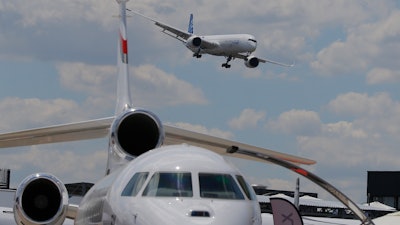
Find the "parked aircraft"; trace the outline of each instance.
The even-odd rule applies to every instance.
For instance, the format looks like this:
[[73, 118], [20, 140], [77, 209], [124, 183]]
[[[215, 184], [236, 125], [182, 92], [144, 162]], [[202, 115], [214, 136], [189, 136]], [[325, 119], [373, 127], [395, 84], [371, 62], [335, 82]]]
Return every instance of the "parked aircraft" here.
[[246, 66], [250, 68], [254, 68], [258, 66], [260, 62], [263, 63], [270, 63], [288, 67], [291, 67], [295, 64], [287, 64], [257, 57], [251, 54], [256, 50], [257, 45], [257, 41], [253, 35], [247, 34], [236, 34], [214, 35], [197, 35], [192, 32], [194, 31], [193, 24], [193, 14], [190, 14], [189, 26], [187, 32], [161, 22], [132, 10], [128, 10], [133, 13], [141, 16], [154, 22], [158, 26], [162, 28], [162, 32], [182, 42], [189, 49], [193, 52], [193, 57], [200, 58], [204, 54], [208, 54], [218, 56], [223, 56], [226, 58], [226, 62], [222, 64], [222, 67], [229, 68], [232, 66], [228, 63], [233, 59], [238, 58], [243, 59]]
[[[315, 161], [274, 151], [189, 131], [170, 126], [164, 126], [155, 114], [147, 110], [134, 108], [130, 97], [128, 69], [128, 45], [126, 27], [126, 4], [128, 0], [116, 0], [120, 8], [120, 28], [119, 32], [117, 98], [115, 116], [101, 119], [0, 134], [0, 148], [4, 148], [88, 139], [109, 136], [108, 160], [105, 177], [95, 184], [84, 197], [79, 205], [69, 204], [66, 187], [61, 180], [49, 173], [35, 173], [25, 178], [17, 188], [12, 212], [16, 225], [63, 224], [68, 217], [68, 224], [72, 220], [75, 225], [100, 224], [133, 225], [182, 224], [237, 224], [262, 225], [259, 205], [254, 192], [237, 169], [227, 162], [220, 154], [249, 158], [252, 157], [234, 153], [238, 150], [243, 149], [300, 164], [313, 164]], [[1, 214], [4, 224], [9, 223], [9, 212]]]

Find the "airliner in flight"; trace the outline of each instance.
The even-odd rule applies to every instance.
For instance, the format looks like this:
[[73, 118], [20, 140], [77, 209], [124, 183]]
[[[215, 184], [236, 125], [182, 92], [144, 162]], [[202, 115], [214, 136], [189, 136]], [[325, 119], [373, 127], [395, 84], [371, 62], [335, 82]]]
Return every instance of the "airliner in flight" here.
[[5, 148], [108, 137], [108, 159], [104, 178], [97, 182], [85, 195], [78, 206], [69, 203], [67, 190], [62, 181], [50, 173], [43, 172], [30, 175], [19, 184], [16, 191], [12, 213], [15, 221], [9, 222], [10, 213], [8, 209], [2, 209], [4, 213], [0, 213], [2, 225], [32, 225], [47, 224], [56, 225], [65, 224], [86, 225], [91, 224], [136, 225], [176, 225], [203, 224], [224, 225], [228, 224], [249, 225], [259, 225], [263, 223], [259, 205], [253, 190], [238, 170], [222, 156], [224, 155], [273, 163], [287, 168], [310, 179], [335, 196], [351, 209], [364, 224], [373, 224], [354, 203], [331, 185], [304, 169], [300, 168], [298, 164], [315, 164], [312, 160], [182, 129], [162, 124], [155, 114], [147, 110], [134, 107], [130, 97], [128, 62], [128, 44], [126, 28], [126, 3], [130, 0], [116, 0], [120, 7], [118, 58], [117, 96], [115, 115], [111, 117], [93, 120], [0, 134], [0, 148]]
[[141, 16], [154, 22], [158, 26], [162, 28], [162, 32], [182, 42], [189, 49], [193, 52], [193, 57], [199, 58], [204, 54], [208, 54], [218, 56], [223, 56], [226, 58], [226, 62], [222, 64], [222, 67], [229, 68], [232, 66], [228, 63], [235, 58], [243, 59], [246, 66], [250, 68], [254, 68], [258, 66], [260, 62], [263, 63], [270, 63], [288, 67], [291, 67], [295, 64], [287, 64], [257, 57], [251, 54], [256, 50], [257, 44], [257, 40], [253, 35], [247, 34], [236, 34], [214, 35], [197, 35], [193, 33], [193, 14], [190, 14], [189, 24], [187, 32], [153, 19], [133, 10], [128, 10], [133, 13]]

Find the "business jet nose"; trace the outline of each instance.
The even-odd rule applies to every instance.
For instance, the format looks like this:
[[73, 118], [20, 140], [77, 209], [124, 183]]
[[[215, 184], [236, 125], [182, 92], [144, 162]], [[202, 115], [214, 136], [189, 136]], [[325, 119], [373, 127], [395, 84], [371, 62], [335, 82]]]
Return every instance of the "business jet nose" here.
[[[197, 225], [230, 225], [234, 224], [247, 225], [259, 225], [262, 223], [255, 216], [251, 206], [244, 201], [228, 200], [217, 201], [215, 200], [192, 200], [180, 198], [172, 199], [152, 199], [150, 198], [140, 202], [142, 209], [138, 209], [135, 219], [137, 225], [175, 225], [180, 224], [184, 225], [188, 224]], [[148, 210], [141, 210], [145, 208]]]

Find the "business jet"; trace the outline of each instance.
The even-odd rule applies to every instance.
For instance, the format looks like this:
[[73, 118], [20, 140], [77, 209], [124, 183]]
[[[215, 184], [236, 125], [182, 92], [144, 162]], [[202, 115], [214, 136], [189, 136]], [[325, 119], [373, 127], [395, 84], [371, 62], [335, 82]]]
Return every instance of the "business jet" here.
[[254, 68], [258, 66], [260, 62], [264, 63], [268, 62], [274, 64], [287, 67], [291, 67], [295, 64], [287, 64], [267, 59], [262, 59], [251, 54], [256, 50], [257, 45], [257, 41], [253, 35], [247, 34], [237, 34], [215, 35], [197, 35], [192, 32], [194, 31], [193, 24], [193, 14], [190, 14], [189, 24], [187, 32], [153, 19], [133, 10], [128, 10], [135, 14], [141, 16], [154, 22], [158, 26], [162, 28], [162, 32], [182, 42], [187, 48], [193, 52], [193, 57], [199, 58], [204, 54], [208, 54], [218, 56], [223, 56], [226, 58], [226, 62], [222, 64], [222, 67], [229, 68], [232, 66], [228, 63], [235, 58], [243, 59], [246, 66], [250, 68]]
[[[8, 214], [0, 214], [3, 225], [17, 224], [22, 225], [30, 225], [49, 224], [53, 225], [68, 224], [82, 225], [93, 224], [136, 225], [175, 225], [204, 224], [223, 225], [227, 224], [262, 225], [260, 209], [254, 191], [241, 174], [223, 155], [274, 163], [283, 166], [312, 180], [332, 193], [345, 204], [351, 208], [363, 223], [369, 219], [345, 196], [333, 187], [306, 170], [300, 168], [299, 164], [313, 165], [315, 161], [308, 159], [194, 132], [162, 124], [156, 115], [148, 110], [134, 108], [130, 96], [128, 62], [128, 44], [126, 28], [126, 4], [129, 0], [116, 0], [119, 5], [120, 15], [118, 54], [117, 96], [115, 116], [100, 119], [0, 134], [0, 148], [5, 148], [109, 137], [107, 165], [104, 178], [97, 182], [85, 195], [79, 205], [69, 204], [66, 187], [60, 179], [50, 173], [35, 173], [25, 178], [17, 187], [12, 210], [5, 209]], [[15, 221], [9, 222], [11, 210]]]

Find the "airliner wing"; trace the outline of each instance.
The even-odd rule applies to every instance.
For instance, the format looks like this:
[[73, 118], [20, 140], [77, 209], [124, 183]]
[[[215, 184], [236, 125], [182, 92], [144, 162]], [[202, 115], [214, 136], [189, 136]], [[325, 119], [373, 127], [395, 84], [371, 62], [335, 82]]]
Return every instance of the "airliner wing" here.
[[[101, 119], [61, 125], [47, 127], [8, 133], [0, 134], [0, 148], [4, 148], [35, 145], [41, 144], [92, 139], [105, 137], [108, 133], [114, 117], [109, 117]], [[228, 148], [237, 147], [251, 151], [274, 156], [281, 159], [300, 164], [315, 164], [316, 162], [312, 160], [267, 149], [229, 140], [208, 135], [186, 130], [168, 125], [164, 125], [165, 132], [166, 136], [164, 144], [176, 144], [185, 143], [205, 148], [220, 154], [225, 155]], [[238, 154], [228, 154], [231, 156], [254, 160], [254, 158]]]
[[[264, 59], [257, 57], [259, 61], [260, 62], [264, 63], [268, 62], [269, 63], [278, 65], [288, 67], [292, 67], [294, 66], [294, 62], [293, 64], [288, 64], [275, 61], [267, 59]], [[240, 54], [238, 54], [233, 57], [238, 58], [245, 60], [249, 59], [247, 55]]]
[[146, 16], [142, 14], [132, 10], [129, 10], [133, 13], [143, 17], [154, 22], [155, 24], [156, 25], [162, 28], [164, 33], [181, 41], [184, 42], [192, 36], [193, 35], [189, 33], [179, 29], [163, 23], [152, 18]]
[[[161, 22], [137, 12], [132, 10], [130, 10], [131, 12], [154, 22], [155, 24], [163, 29], [162, 32], [184, 43], [187, 43], [187, 41], [190, 37], [194, 36], [193, 34], [179, 29]], [[217, 42], [210, 41], [205, 39], [206, 38], [202, 38], [201, 41], [201, 46], [199, 46], [203, 49], [211, 49], [215, 48], [219, 46]]]
[[156, 25], [162, 28], [163, 28], [163, 32], [170, 36], [171, 36], [183, 42], [187, 42], [185, 41], [193, 35], [181, 30], [165, 24], [156, 21], [155, 24]]

